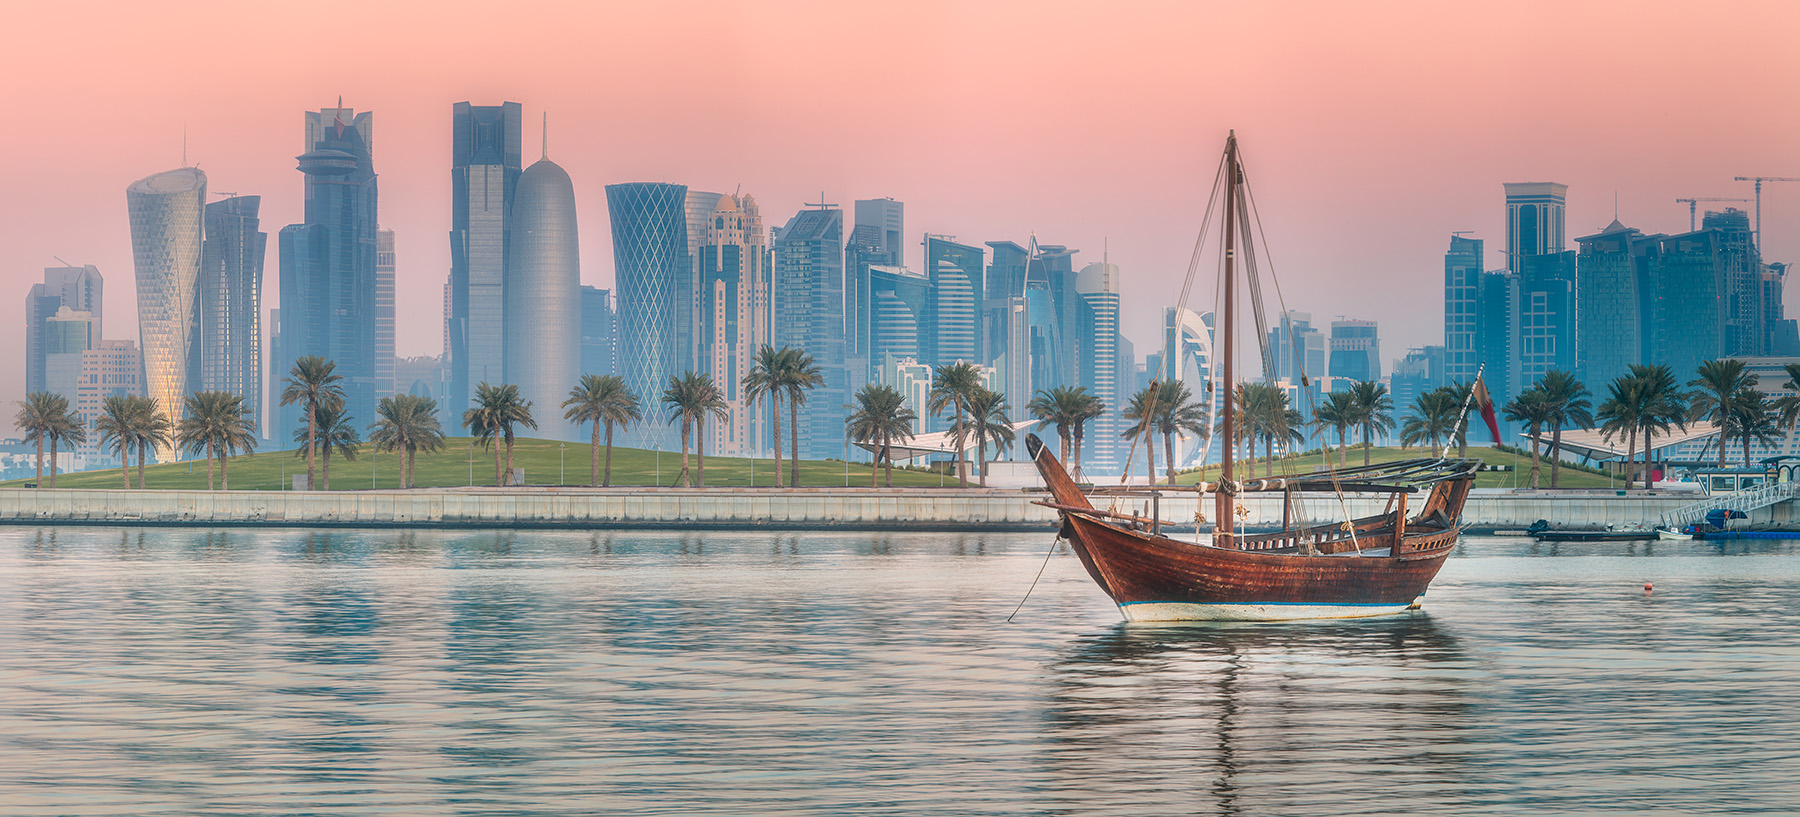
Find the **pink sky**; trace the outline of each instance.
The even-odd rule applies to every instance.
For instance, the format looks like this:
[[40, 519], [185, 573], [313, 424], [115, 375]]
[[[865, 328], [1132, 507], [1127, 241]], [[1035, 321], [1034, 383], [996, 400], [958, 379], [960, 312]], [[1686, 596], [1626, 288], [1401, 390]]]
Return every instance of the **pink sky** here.
[[[1489, 267], [1501, 266], [1503, 181], [1568, 183], [1570, 241], [1610, 221], [1616, 190], [1622, 221], [1649, 231], [1685, 231], [1688, 213], [1675, 196], [1750, 196], [1733, 175], [1800, 175], [1800, 65], [1795, 59], [1800, 4], [1586, 3], [1188, 3], [1184, 2], [616, 3], [362, 2], [34, 3], [11, 9], [0, 63], [14, 120], [0, 138], [0, 289], [12, 315], [53, 256], [99, 267], [107, 279], [107, 336], [137, 338], [124, 188], [137, 178], [180, 165], [183, 136], [214, 191], [261, 195], [269, 244], [264, 307], [273, 306], [278, 277], [274, 233], [301, 217], [302, 112], [334, 103], [376, 112], [382, 224], [397, 230], [401, 355], [440, 351], [442, 285], [448, 268], [450, 108], [457, 101], [523, 103], [528, 146], [537, 145], [539, 115], [550, 112], [550, 153], [576, 180], [585, 283], [611, 287], [612, 259], [603, 185], [654, 179], [756, 196], [770, 225], [783, 223], [805, 200], [893, 197], [906, 202], [913, 265], [920, 232], [947, 233], [972, 243], [1037, 235], [1098, 261], [1104, 244], [1122, 269], [1127, 331], [1141, 353], [1157, 342], [1161, 309], [1175, 300], [1226, 129], [1240, 135], [1290, 308], [1380, 321], [1385, 359], [1441, 339], [1442, 254], [1454, 229], [1489, 241]], [[1768, 259], [1800, 262], [1800, 184], [1769, 184], [1763, 211]], [[20, 398], [24, 334], [10, 321], [0, 348], [0, 401]]]

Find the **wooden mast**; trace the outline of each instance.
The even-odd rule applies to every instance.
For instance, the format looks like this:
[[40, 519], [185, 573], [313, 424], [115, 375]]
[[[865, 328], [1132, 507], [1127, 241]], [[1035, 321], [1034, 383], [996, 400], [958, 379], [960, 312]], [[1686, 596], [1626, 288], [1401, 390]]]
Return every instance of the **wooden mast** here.
[[[1236, 203], [1238, 178], [1235, 134], [1233, 130], [1228, 136], [1226, 151], [1226, 173], [1224, 223], [1224, 252], [1223, 313], [1219, 325], [1223, 340], [1222, 348], [1223, 360], [1221, 385], [1225, 390], [1222, 402], [1224, 415], [1222, 425], [1223, 438], [1219, 489], [1229, 486], [1234, 478], [1233, 463], [1235, 399], [1233, 357], [1234, 321], [1234, 271]], [[1235, 549], [1234, 535], [1235, 521], [1233, 513], [1234, 493], [1215, 489], [1215, 546]]]

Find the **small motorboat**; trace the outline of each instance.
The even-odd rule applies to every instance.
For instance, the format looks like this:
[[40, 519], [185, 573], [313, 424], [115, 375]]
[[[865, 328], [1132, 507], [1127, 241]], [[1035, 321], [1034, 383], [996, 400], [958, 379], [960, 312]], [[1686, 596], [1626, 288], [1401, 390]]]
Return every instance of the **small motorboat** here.
[[1528, 534], [1537, 541], [1637, 541], [1650, 540], [1659, 538], [1659, 530], [1641, 525], [1635, 525], [1621, 528], [1609, 527], [1601, 529], [1564, 529], [1551, 527], [1547, 520], [1539, 520], [1526, 529]]
[[1690, 541], [1696, 538], [1695, 533], [1681, 531], [1666, 527], [1658, 527], [1656, 530], [1656, 538], [1660, 540], [1675, 541]]

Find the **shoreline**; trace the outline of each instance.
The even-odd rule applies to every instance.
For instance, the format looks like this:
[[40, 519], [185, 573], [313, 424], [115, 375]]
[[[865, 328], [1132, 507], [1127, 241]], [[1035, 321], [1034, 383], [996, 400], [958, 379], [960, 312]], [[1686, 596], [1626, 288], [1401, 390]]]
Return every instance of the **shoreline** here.
[[[1057, 512], [1031, 503], [1048, 495], [1020, 489], [800, 488], [450, 488], [316, 492], [86, 489], [0, 490], [0, 525], [207, 527], [260, 526], [334, 528], [664, 530], [815, 530], [940, 532], [1052, 530], [1056, 526]], [[1562, 529], [1593, 529], [1651, 523], [1661, 514], [1693, 503], [1697, 497], [1564, 491], [1528, 494], [1478, 491], [1468, 499], [1463, 518], [1470, 533], [1522, 530], [1541, 518]], [[1300, 504], [1301, 515], [1315, 523], [1384, 512], [1382, 499], [1351, 497], [1342, 504], [1330, 497], [1308, 497]], [[1193, 532], [1200, 503], [1192, 492], [1172, 492], [1155, 503], [1168, 531]], [[1284, 509], [1279, 495], [1245, 497], [1244, 530], [1281, 528]], [[1789, 501], [1750, 513], [1751, 528], [1800, 530], [1800, 519]], [[1149, 497], [1095, 497], [1096, 506], [1129, 508], [1150, 516]]]

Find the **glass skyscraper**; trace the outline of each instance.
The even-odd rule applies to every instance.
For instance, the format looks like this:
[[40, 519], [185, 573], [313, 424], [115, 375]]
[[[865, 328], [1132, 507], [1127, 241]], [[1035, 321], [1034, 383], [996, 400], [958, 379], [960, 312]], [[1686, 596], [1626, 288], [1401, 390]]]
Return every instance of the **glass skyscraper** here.
[[1446, 375], [1453, 382], [1473, 382], [1483, 355], [1477, 345], [1477, 329], [1479, 316], [1478, 299], [1484, 267], [1484, 242], [1453, 234], [1444, 262], [1444, 344], [1446, 351]]
[[[1081, 361], [1083, 386], [1104, 405], [1104, 413], [1093, 420], [1084, 436], [1082, 467], [1086, 474], [1113, 474], [1119, 471], [1123, 463], [1123, 453], [1120, 449], [1121, 434], [1126, 428], [1121, 411], [1131, 395], [1127, 392], [1126, 373], [1120, 370], [1119, 337], [1120, 303], [1120, 275], [1118, 266], [1103, 262], [1087, 264], [1078, 274], [1076, 285], [1081, 300], [1088, 345]], [[1011, 417], [1024, 419], [1030, 394], [1021, 402], [1014, 398]]]
[[[199, 285], [207, 178], [198, 168], [181, 168], [149, 176], [132, 184], [126, 192], [132, 239], [145, 393], [177, 424], [183, 415], [183, 398], [192, 390], [189, 380], [198, 327]], [[174, 452], [165, 448], [157, 454], [166, 461]]]
[[1565, 247], [1564, 220], [1567, 185], [1547, 182], [1509, 183], [1504, 184], [1507, 210], [1507, 269], [1516, 272], [1520, 270], [1519, 260], [1527, 256], [1561, 252]]
[[519, 178], [512, 215], [505, 302], [505, 381], [518, 385], [522, 398], [532, 403], [542, 438], [573, 440], [573, 430], [561, 415], [560, 402], [576, 384], [580, 373], [581, 330], [579, 257], [574, 190], [569, 174], [546, 157], [527, 168]]
[[[660, 397], [670, 377], [681, 373], [676, 334], [676, 311], [680, 301], [674, 291], [687, 258], [686, 186], [666, 183], [623, 183], [606, 186], [614, 253], [617, 300], [617, 366], [628, 387], [644, 404], [647, 417], [660, 414]], [[637, 425], [640, 444], [675, 440], [665, 423], [648, 420]]]
[[844, 326], [844, 258], [843, 211], [833, 206], [813, 206], [796, 214], [775, 236], [773, 246], [771, 337], [773, 345], [799, 348], [814, 357], [826, 383], [810, 393], [801, 409], [799, 436], [802, 458], [841, 457], [845, 455], [844, 404], [848, 402]]
[[934, 286], [934, 296], [922, 343], [926, 363], [936, 366], [962, 362], [985, 365], [987, 360], [982, 353], [983, 345], [980, 311], [984, 301], [985, 251], [980, 247], [961, 244], [946, 236], [927, 235], [925, 239], [925, 271]]
[[99, 337], [103, 307], [103, 278], [94, 265], [79, 266], [47, 267], [44, 271], [44, 282], [31, 287], [26, 298], [25, 307], [26, 393], [42, 391], [46, 388], [44, 338], [46, 322], [64, 306], [91, 314], [95, 328], [95, 337]]
[[[372, 167], [374, 114], [340, 107], [305, 113], [305, 153], [298, 157], [298, 168], [304, 175], [304, 222], [284, 227], [279, 233], [280, 311], [279, 361], [271, 366], [270, 379], [277, 381], [286, 377], [294, 361], [303, 356], [319, 356], [336, 364], [335, 372], [341, 376], [347, 414], [362, 426], [374, 420], [376, 399], [377, 316], [377, 176]], [[305, 423], [298, 406], [287, 406], [278, 411], [275, 433], [285, 439]]]
[[261, 429], [263, 369], [261, 311], [261, 296], [268, 235], [259, 229], [260, 196], [236, 196], [206, 205], [201, 274], [199, 280], [199, 329], [197, 389], [224, 391], [241, 396]]
[[505, 380], [505, 282], [507, 271], [509, 225], [522, 166], [521, 104], [508, 101], [498, 106], [476, 106], [464, 101], [452, 107], [452, 204], [450, 306], [445, 320], [451, 401], [456, 413], [468, 407], [475, 385], [481, 382], [499, 383]]

